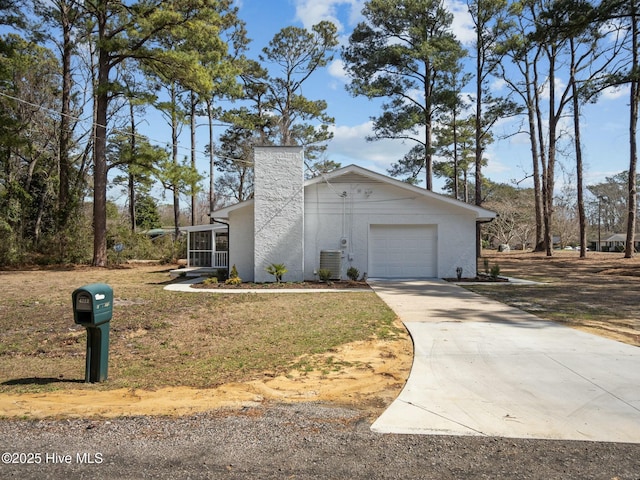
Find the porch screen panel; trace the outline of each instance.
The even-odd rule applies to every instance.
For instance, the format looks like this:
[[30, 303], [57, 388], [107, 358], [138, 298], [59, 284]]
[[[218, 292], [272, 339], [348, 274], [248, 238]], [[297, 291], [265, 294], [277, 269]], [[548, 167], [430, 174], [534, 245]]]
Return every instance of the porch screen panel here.
[[193, 267], [208, 267], [212, 266], [212, 256], [213, 252], [212, 233], [211, 231], [202, 231], [198, 232], [193, 232], [190, 234], [189, 257], [189, 265]]

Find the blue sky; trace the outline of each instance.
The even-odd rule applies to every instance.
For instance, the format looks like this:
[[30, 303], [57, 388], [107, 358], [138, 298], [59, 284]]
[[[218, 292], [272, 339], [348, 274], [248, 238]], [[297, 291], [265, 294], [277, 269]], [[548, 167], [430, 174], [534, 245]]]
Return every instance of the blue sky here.
[[[329, 144], [325, 157], [344, 165], [354, 164], [385, 174], [391, 164], [398, 161], [414, 144], [391, 140], [367, 142], [366, 137], [372, 133], [370, 117], [380, 115], [380, 101], [370, 101], [363, 97], [352, 97], [344, 88], [348, 82], [337, 50], [333, 62], [313, 75], [304, 85], [303, 94], [312, 100], [323, 99], [328, 102], [328, 114], [335, 118], [334, 138]], [[308, 28], [322, 20], [331, 20], [337, 25], [341, 44], [348, 44], [348, 38], [356, 24], [363, 19], [361, 12], [365, 0], [236, 0], [240, 18], [246, 22], [248, 35], [252, 40], [248, 55], [255, 59], [277, 32], [290, 25]], [[585, 184], [593, 184], [628, 168], [628, 114], [629, 87], [620, 90], [604, 92], [597, 104], [587, 106], [582, 113], [583, 154], [585, 165]], [[514, 135], [523, 119], [502, 121], [494, 131], [495, 142], [487, 149], [488, 166], [482, 172], [492, 181], [508, 183], [526, 178], [532, 172], [528, 138], [524, 134]], [[466, 10], [466, 0], [444, 0], [454, 15], [453, 31], [467, 48], [471, 48], [474, 35], [471, 21]], [[149, 137], [152, 143], [166, 146], [170, 135], [166, 123], [159, 114], [148, 110], [140, 131]], [[560, 153], [557, 178], [558, 189], [564, 183], [575, 184], [573, 150], [569, 148], [564, 156]], [[209, 172], [208, 158], [204, 151], [208, 139], [206, 129], [200, 127], [197, 131], [197, 152], [198, 170], [207, 177]], [[180, 155], [188, 156], [190, 151], [188, 130], [182, 130]], [[444, 181], [434, 179], [434, 190], [439, 192]], [[500, 87], [500, 81], [495, 81], [496, 94], [507, 94]], [[560, 77], [557, 82], [560, 87], [566, 85], [567, 78]], [[526, 186], [531, 184], [529, 179], [519, 185]], [[222, 132], [222, 127], [218, 127], [218, 134]], [[204, 118], [197, 123], [205, 124]], [[565, 133], [565, 140], [571, 140]]]
[[[342, 68], [338, 51], [334, 60], [327, 68], [316, 73], [304, 88], [304, 95], [312, 99], [325, 99], [328, 103], [328, 113], [335, 118], [334, 137], [327, 150], [327, 158], [341, 163], [345, 166], [353, 163], [381, 173], [405, 154], [414, 144], [391, 141], [366, 142], [365, 137], [371, 133], [370, 117], [380, 114], [379, 102], [371, 102], [362, 97], [355, 98], [346, 92], [345, 85], [348, 81]], [[259, 52], [281, 28], [291, 25], [309, 28], [320, 20], [330, 20], [337, 24], [341, 42], [345, 45], [354, 26], [361, 20], [362, 0], [241, 0], [237, 2], [240, 16], [247, 24], [248, 35], [252, 40], [250, 55], [255, 58]], [[585, 181], [589, 185], [628, 168], [628, 89], [620, 92], [606, 92], [597, 104], [590, 106], [583, 111], [583, 144], [585, 160]], [[524, 179], [531, 171], [529, 145], [525, 135], [521, 134], [496, 141], [487, 151], [489, 162], [483, 173], [493, 181], [508, 182]], [[455, 14], [454, 31], [467, 48], [472, 46], [473, 32], [466, 11], [466, 2], [449, 0], [449, 9]], [[510, 135], [516, 131], [518, 121], [503, 121], [494, 132], [495, 137]], [[572, 152], [567, 157], [558, 159], [570, 174], [574, 170]], [[558, 181], [561, 185], [564, 180], [562, 168], [558, 168]], [[435, 180], [434, 188], [437, 192], [443, 182]]]

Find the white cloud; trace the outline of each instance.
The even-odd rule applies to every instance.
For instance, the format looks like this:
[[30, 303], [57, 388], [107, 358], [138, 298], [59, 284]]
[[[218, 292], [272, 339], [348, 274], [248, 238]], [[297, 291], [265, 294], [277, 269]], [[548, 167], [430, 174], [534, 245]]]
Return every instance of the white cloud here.
[[491, 84], [490, 87], [491, 91], [495, 92], [499, 92], [503, 90], [507, 87], [507, 83], [504, 79], [500, 78], [495, 78]]
[[453, 15], [452, 29], [458, 40], [465, 45], [472, 44], [476, 39], [476, 35], [473, 22], [466, 3], [465, 1], [453, 0], [445, 0], [445, 6]]
[[[549, 100], [550, 98], [550, 85], [548, 77], [542, 86], [541, 93], [540, 91], [540, 96], [542, 99]], [[556, 98], [566, 87], [567, 83], [560, 78], [556, 77], [554, 81]]]
[[330, 159], [339, 162], [344, 166], [351, 164], [356, 164], [383, 173], [392, 163], [396, 162], [413, 146], [412, 142], [405, 143], [398, 140], [383, 140], [368, 142], [365, 137], [373, 135], [373, 122], [369, 121], [362, 124], [351, 126], [336, 126], [332, 128], [334, 136], [327, 149], [327, 154]]
[[307, 29], [321, 21], [327, 20], [333, 22], [338, 27], [339, 31], [343, 29], [342, 23], [340, 22], [335, 14], [335, 0], [298, 0], [296, 3], [296, 16], [303, 24]]
[[321, 21], [326, 20], [333, 22], [338, 27], [338, 31], [341, 32], [345, 30], [345, 22], [347, 27], [354, 25], [361, 17], [361, 10], [365, 0], [295, 0], [296, 18], [302, 22], [305, 28], [309, 28]]
[[301, 22], [305, 28], [309, 29], [314, 25], [322, 21], [330, 21], [336, 25], [338, 33], [338, 39], [339, 45], [347, 45], [353, 26], [363, 19], [361, 12], [364, 4], [365, 0], [295, 0], [295, 18]]
[[602, 93], [602, 98], [606, 100], [614, 100], [618, 99], [622, 97], [629, 97], [630, 85], [627, 85], [619, 87], [612, 87], [605, 89]]
[[[331, 21], [337, 26], [341, 44], [347, 44], [352, 27], [363, 20], [362, 11], [366, 0], [294, 0], [295, 12], [295, 18], [301, 22], [307, 30], [319, 22], [324, 20]], [[445, 6], [453, 15], [452, 29], [456, 36], [465, 46], [474, 42], [476, 37], [474, 25], [465, 0], [445, 0]]]
[[355, 25], [360, 22], [364, 20], [364, 16], [362, 14], [363, 7], [366, 0], [351, 0], [348, 2], [350, 4], [349, 25]]
[[485, 152], [484, 157], [487, 158], [487, 165], [482, 168], [482, 172], [484, 176], [491, 177], [502, 177], [508, 173], [512, 171], [512, 166], [505, 164], [493, 150], [490, 146], [487, 152]]
[[344, 66], [344, 62], [340, 59], [335, 59], [328, 67], [328, 71], [329, 75], [346, 83], [350, 80], [345, 70]]

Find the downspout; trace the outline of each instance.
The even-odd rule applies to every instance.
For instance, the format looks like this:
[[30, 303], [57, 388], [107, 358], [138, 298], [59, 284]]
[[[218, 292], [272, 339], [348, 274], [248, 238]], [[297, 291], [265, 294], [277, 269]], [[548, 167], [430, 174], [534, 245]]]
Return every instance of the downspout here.
[[478, 276], [478, 261], [481, 256], [482, 245], [481, 242], [480, 233], [481, 229], [479, 225], [491, 223], [494, 220], [500, 215], [496, 214], [496, 217], [486, 220], [476, 220], [476, 227], [477, 225], [476, 231], [478, 232], [478, 236], [476, 244], [476, 270], [475, 275]]

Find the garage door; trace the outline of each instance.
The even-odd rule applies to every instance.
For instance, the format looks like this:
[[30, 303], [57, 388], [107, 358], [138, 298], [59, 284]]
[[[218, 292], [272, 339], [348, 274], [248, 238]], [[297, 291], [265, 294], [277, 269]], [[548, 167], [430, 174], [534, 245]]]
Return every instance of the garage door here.
[[437, 276], [437, 231], [435, 225], [371, 225], [369, 240], [369, 276], [381, 278], [420, 278]]

